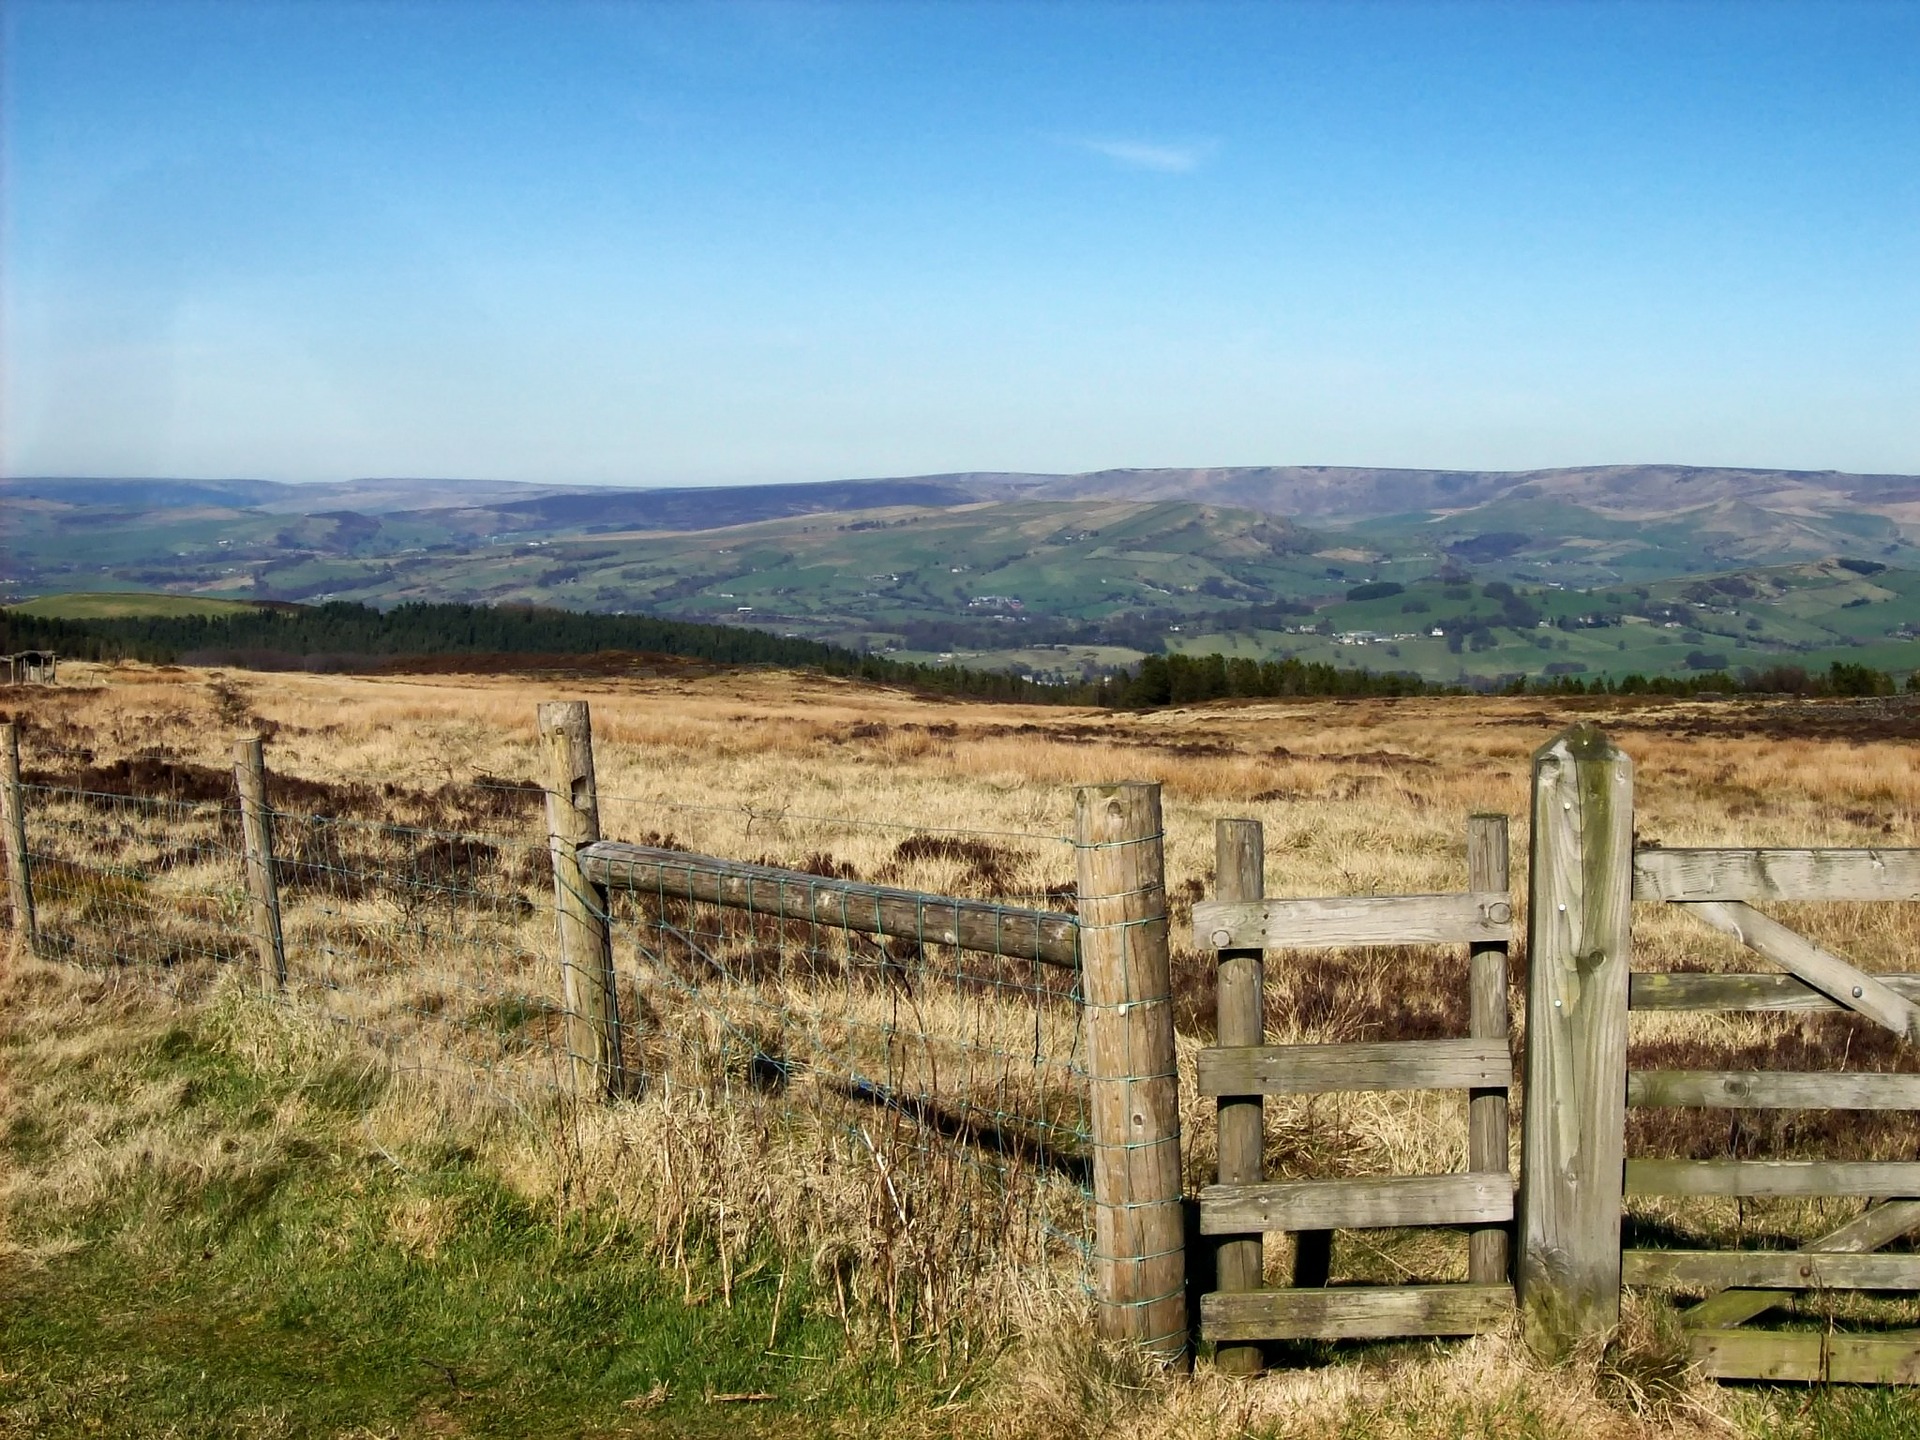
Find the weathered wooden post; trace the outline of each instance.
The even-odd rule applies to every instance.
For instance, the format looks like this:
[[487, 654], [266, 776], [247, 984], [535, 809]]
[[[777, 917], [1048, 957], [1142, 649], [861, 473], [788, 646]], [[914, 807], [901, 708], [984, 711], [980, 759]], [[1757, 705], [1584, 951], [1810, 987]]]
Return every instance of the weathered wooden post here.
[[235, 779], [241, 807], [244, 847], [244, 865], [252, 912], [252, 927], [263, 991], [274, 994], [285, 987], [287, 969], [273, 843], [271, 812], [267, 801], [263, 738], [258, 736], [236, 740], [234, 748]]
[[1079, 788], [1076, 793], [1076, 850], [1083, 995], [1087, 1027], [1093, 1159], [1097, 1324], [1102, 1337], [1133, 1342], [1179, 1366], [1190, 1359], [1177, 1068], [1173, 1021], [1159, 785], [1131, 782]]
[[[1217, 953], [1217, 1042], [1221, 1047], [1264, 1045], [1264, 951], [1260, 949], [1220, 949]], [[1254, 1184], [1264, 1180], [1263, 1097], [1254, 1095], [1218, 1098], [1218, 1181], [1222, 1184]], [[1258, 901], [1264, 898], [1264, 835], [1260, 821], [1223, 819], [1216, 821], [1215, 898], [1224, 901]], [[1258, 1290], [1264, 1280], [1264, 1245], [1261, 1233], [1220, 1238], [1216, 1251], [1216, 1288], [1221, 1292]], [[1263, 1353], [1257, 1344], [1219, 1344], [1213, 1362], [1223, 1373], [1255, 1375], [1264, 1367]]]
[[[1508, 1039], [1510, 1027], [1508, 1008], [1508, 941], [1472, 942], [1469, 957], [1470, 1011], [1469, 1033], [1472, 1038]], [[1511, 1173], [1508, 1092], [1504, 1089], [1478, 1089], [1469, 1091], [1469, 1171]], [[1505, 814], [1475, 814], [1468, 821], [1468, 890], [1477, 893], [1509, 891], [1509, 821]], [[1510, 1283], [1508, 1228], [1497, 1225], [1474, 1229], [1469, 1236], [1469, 1281], [1478, 1286]]]
[[30, 876], [30, 864], [26, 841], [24, 791], [20, 777], [17, 723], [9, 722], [0, 727], [0, 824], [6, 848], [11, 921], [16, 943], [29, 954], [36, 952], [38, 939]]
[[538, 729], [546, 760], [546, 806], [568, 1042], [575, 1092], [585, 1099], [610, 1099], [624, 1092], [623, 1064], [606, 891], [586, 880], [577, 857], [579, 849], [600, 839], [589, 708], [586, 702], [545, 702], [538, 706]]
[[1533, 767], [1527, 1052], [1517, 1281], [1524, 1333], [1538, 1356], [1558, 1359], [1584, 1338], [1606, 1336], [1619, 1317], [1633, 815], [1632, 764], [1596, 727], [1579, 724], [1536, 753]]

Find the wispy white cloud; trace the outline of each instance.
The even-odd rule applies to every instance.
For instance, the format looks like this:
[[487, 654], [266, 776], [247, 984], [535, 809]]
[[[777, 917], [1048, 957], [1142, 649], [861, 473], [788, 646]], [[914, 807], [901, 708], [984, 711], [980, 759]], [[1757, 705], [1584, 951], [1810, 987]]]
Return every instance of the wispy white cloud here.
[[1193, 171], [1209, 160], [1218, 147], [1212, 140], [1183, 144], [1120, 139], [1075, 137], [1066, 142], [1125, 167], [1168, 173], [1185, 173]]

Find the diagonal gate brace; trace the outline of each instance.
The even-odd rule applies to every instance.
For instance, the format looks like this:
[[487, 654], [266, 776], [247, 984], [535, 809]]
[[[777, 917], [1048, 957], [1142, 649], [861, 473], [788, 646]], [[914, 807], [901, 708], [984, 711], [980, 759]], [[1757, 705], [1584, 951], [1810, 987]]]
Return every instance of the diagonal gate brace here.
[[1744, 903], [1736, 901], [1673, 901], [1712, 927], [1730, 935], [1847, 1008], [1873, 1020], [1904, 1039], [1920, 1041], [1920, 1008], [1871, 974], [1824, 949]]
[[[1805, 1245], [1804, 1250], [1811, 1253], [1854, 1254], [1876, 1251], [1920, 1227], [1920, 1199], [1896, 1199], [1871, 1207], [1842, 1227]], [[1740, 1325], [1791, 1297], [1785, 1290], [1725, 1289], [1707, 1297], [1682, 1314], [1682, 1323], [1692, 1329], [1718, 1329]]]

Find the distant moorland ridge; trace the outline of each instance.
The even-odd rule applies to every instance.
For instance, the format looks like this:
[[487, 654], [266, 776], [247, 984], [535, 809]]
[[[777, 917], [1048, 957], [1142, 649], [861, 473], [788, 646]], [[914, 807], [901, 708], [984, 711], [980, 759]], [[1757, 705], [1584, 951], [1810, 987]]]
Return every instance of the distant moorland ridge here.
[[1624, 516], [1667, 514], [1698, 506], [1736, 502], [1789, 513], [1821, 513], [1850, 506], [1887, 514], [1908, 506], [1920, 520], [1920, 475], [1657, 464], [1620, 464], [1509, 471], [1291, 465], [1110, 469], [1072, 474], [976, 471], [816, 482], [705, 487], [591, 486], [460, 479], [373, 478], [302, 484], [250, 479], [101, 478], [24, 476], [0, 478], [0, 499], [140, 509], [228, 506], [288, 515], [350, 510], [366, 514], [467, 511], [519, 514], [538, 522], [667, 529], [703, 529], [795, 515], [890, 507], [956, 505], [1017, 498], [1060, 501], [1102, 499], [1194, 501], [1322, 522], [1350, 522], [1423, 512], [1449, 512], [1509, 500], [1557, 500]]

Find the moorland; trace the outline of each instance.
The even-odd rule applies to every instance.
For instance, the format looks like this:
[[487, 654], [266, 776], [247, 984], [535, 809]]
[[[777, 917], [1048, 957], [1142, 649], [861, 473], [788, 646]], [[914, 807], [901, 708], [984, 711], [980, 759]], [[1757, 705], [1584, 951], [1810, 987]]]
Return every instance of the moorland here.
[[[1622, 1344], [1549, 1372], [1532, 1368], [1513, 1339], [1349, 1347], [1293, 1357], [1264, 1380], [1169, 1380], [1092, 1349], [1072, 1286], [1011, 1279], [961, 1348], [894, 1351], [838, 1318], [814, 1246], [783, 1212], [751, 1254], [673, 1252], [670, 1113], [649, 1099], [600, 1117], [567, 1110], [509, 1117], [401, 1084], [341, 1036], [227, 989], [195, 1004], [168, 1003], [116, 978], [17, 961], [0, 1012], [0, 1144], [5, 1144], [0, 1416], [27, 1434], [179, 1434], [216, 1423], [237, 1434], [873, 1434], [1387, 1436], [1905, 1435], [1920, 1421], [1902, 1392], [1715, 1386], [1694, 1378], [1659, 1302], [1631, 1297]], [[1901, 697], [1853, 700], [1480, 697], [1263, 702], [1127, 712], [965, 703], [814, 675], [714, 669], [655, 677], [266, 674], [125, 664], [73, 667], [60, 686], [10, 694], [30, 780], [73, 784], [145, 757], [152, 777], [219, 775], [235, 732], [267, 732], [272, 768], [311, 795], [407, 811], [466, 784], [536, 776], [534, 705], [564, 695], [592, 703], [605, 833], [871, 876], [899, 866], [902, 833], [968, 831], [1023, 888], [1056, 890], [1069, 876], [1072, 786], [1132, 776], [1165, 787], [1169, 890], [1178, 913], [1210, 887], [1213, 819], [1249, 815], [1265, 823], [1270, 895], [1450, 890], [1461, 882], [1466, 815], [1493, 809], [1515, 817], [1515, 895], [1524, 897], [1529, 756], [1572, 720], [1599, 722], [1634, 759], [1642, 844], [1913, 845], [1920, 836], [1920, 703]], [[1267, 1025], [1278, 1041], [1453, 1032], [1465, 1021], [1459, 956], [1402, 949], [1272, 965]], [[1293, 1174], [1455, 1169], [1464, 1129], [1457, 1096], [1275, 1102], [1268, 1111], [1272, 1162]], [[1641, 1063], [1915, 1068], [1912, 1059], [1839, 1016], [1651, 1016], [1635, 1024]], [[1907, 1116], [1754, 1115], [1640, 1112], [1632, 1153], [1894, 1155], [1915, 1144]], [[1712, 1243], [1801, 1235], [1835, 1224], [1846, 1202], [1786, 1202], [1637, 1211], [1637, 1223], [1699, 1233]], [[1871, 969], [1904, 969], [1919, 932], [1906, 906], [1837, 905], [1785, 917]], [[1659, 909], [1636, 915], [1636, 968], [1749, 968], [1729, 941]], [[1372, 1280], [1459, 1266], [1457, 1246], [1383, 1232], [1338, 1252], [1339, 1275]], [[813, 1185], [790, 1157], [714, 1169], [703, 1199], [725, 1215]], [[1183, 1053], [1211, 1035], [1208, 960], [1183, 940], [1175, 959]], [[1210, 1165], [1211, 1114], [1191, 1093], [1183, 1100], [1191, 1170]], [[979, 857], [958, 847], [912, 883], [954, 887]], [[1862, 1318], [1811, 1295], [1782, 1322], [1817, 1326]], [[1268, 1264], [1284, 1275], [1288, 1250], [1275, 1236]]]

